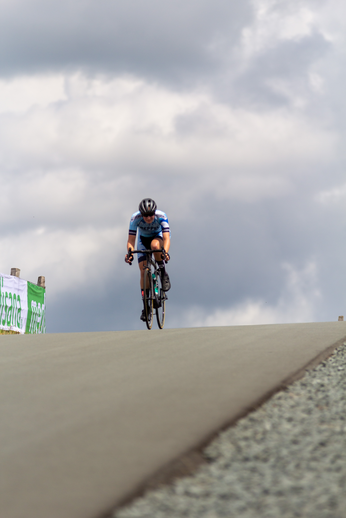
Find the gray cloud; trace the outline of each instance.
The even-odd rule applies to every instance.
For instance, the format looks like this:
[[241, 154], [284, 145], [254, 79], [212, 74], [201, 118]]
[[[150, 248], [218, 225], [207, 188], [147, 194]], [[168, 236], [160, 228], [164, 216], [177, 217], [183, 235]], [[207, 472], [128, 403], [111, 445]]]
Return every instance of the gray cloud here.
[[[0, 104], [0, 173], [2, 196], [0, 211], [1, 272], [8, 273], [10, 267], [21, 267], [23, 277], [33, 280], [43, 273], [47, 279], [48, 307], [47, 319], [49, 332], [124, 329], [141, 329], [138, 268], [123, 263], [129, 219], [143, 196], [152, 196], [169, 216], [172, 229], [172, 259], [169, 265], [173, 288], [169, 294], [167, 326], [207, 323], [246, 323], [312, 319], [333, 320], [344, 311], [343, 260], [345, 253], [345, 159], [343, 149], [344, 121], [343, 80], [345, 73], [341, 43], [327, 36], [336, 21], [322, 22], [323, 2], [276, 2], [262, 19], [250, 2], [215, 2], [165, 3], [152, 0], [143, 2], [30, 2], [8, 2], [0, 20], [0, 94], [10, 101]], [[314, 17], [297, 16], [298, 9], [314, 6]], [[37, 79], [29, 89], [26, 74]]]
[[285, 40], [276, 43], [274, 47], [264, 50], [250, 61], [245, 71], [235, 80], [234, 93], [238, 102], [247, 106], [252, 105], [259, 108], [272, 108], [283, 106], [290, 106], [298, 96], [298, 98], [313, 100], [318, 104], [318, 96], [313, 95], [309, 74], [312, 66], [332, 50], [332, 46], [322, 34], [316, 32], [300, 39]]
[[159, 2], [155, 0], [117, 2], [104, 0], [96, 3], [90, 0], [82, 2], [60, 2], [37, 0], [9, 3], [2, 14], [0, 25], [0, 74], [4, 77], [13, 75], [46, 71], [80, 69], [89, 73], [120, 74], [128, 73], [145, 77], [153, 81], [170, 81], [176, 83], [194, 83], [202, 78], [207, 78], [219, 65], [219, 57], [213, 53], [213, 45], [220, 35], [227, 33], [228, 44], [232, 45], [237, 39], [242, 28], [252, 17], [252, 8], [248, 2], [227, 3], [222, 0], [211, 2], [207, 0], [186, 3], [181, 0], [174, 2]]
[[[245, 204], [235, 202], [222, 205], [210, 195], [204, 197], [193, 205], [188, 221], [177, 223], [174, 210], [168, 211], [169, 205], [174, 206], [174, 200], [178, 200], [178, 193], [174, 193], [166, 210], [171, 217], [173, 235], [172, 250], [172, 259], [168, 267], [172, 281], [167, 310], [167, 326], [186, 325], [186, 315], [192, 307], [197, 307], [197, 315], [210, 315], [218, 309], [223, 310], [248, 300], [261, 301], [269, 307], [275, 307], [279, 302], [287, 281], [286, 264], [298, 273], [305, 270], [310, 261], [317, 265], [316, 278], [300, 276], [294, 289], [301, 290], [313, 306], [313, 318], [320, 321], [336, 319], [338, 313], [342, 314], [343, 298], [337, 273], [342, 270], [343, 259], [334, 253], [340, 230], [335, 224], [338, 211], [332, 212], [316, 203], [309, 194], [294, 195], [267, 203]], [[130, 268], [124, 263], [121, 255], [105, 279], [100, 278], [97, 288], [92, 294], [82, 287], [76, 294], [64, 298], [51, 296], [50, 307], [53, 322], [49, 331], [60, 331], [60, 318], [64, 320], [66, 330], [83, 330], [142, 329], [144, 325], [138, 320], [141, 308], [137, 265]], [[323, 293], [323, 300], [313, 295], [314, 291]], [[296, 319], [304, 321], [306, 314], [296, 315]], [[210, 206], [214, 208], [210, 213], [205, 209]], [[162, 204], [165, 209], [165, 199]]]

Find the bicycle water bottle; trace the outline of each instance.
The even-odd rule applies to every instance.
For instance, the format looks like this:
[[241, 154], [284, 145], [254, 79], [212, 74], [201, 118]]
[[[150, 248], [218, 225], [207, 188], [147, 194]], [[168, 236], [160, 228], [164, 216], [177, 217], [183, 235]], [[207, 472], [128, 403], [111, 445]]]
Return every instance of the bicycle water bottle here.
[[152, 275], [154, 286], [154, 291], [157, 296], [158, 294], [158, 286], [155, 273], [152, 274]]

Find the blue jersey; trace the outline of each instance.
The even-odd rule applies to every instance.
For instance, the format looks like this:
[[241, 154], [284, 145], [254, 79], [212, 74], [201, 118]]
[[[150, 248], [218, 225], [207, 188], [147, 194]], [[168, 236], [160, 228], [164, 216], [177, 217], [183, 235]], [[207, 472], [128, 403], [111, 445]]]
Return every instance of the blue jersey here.
[[170, 233], [170, 229], [168, 219], [166, 214], [159, 210], [155, 210], [155, 216], [154, 221], [150, 224], [145, 222], [143, 217], [139, 211], [133, 214], [130, 221], [129, 234], [130, 235], [136, 236], [138, 230], [140, 236], [147, 237], [162, 237], [163, 233]]

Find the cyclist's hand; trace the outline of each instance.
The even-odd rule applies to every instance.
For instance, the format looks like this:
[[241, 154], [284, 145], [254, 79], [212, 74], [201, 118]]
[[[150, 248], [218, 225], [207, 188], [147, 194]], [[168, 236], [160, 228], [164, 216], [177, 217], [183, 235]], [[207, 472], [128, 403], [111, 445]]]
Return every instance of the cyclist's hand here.
[[167, 263], [170, 259], [170, 255], [164, 250], [163, 249], [162, 255], [162, 259]]
[[133, 258], [134, 258], [132, 253], [131, 252], [130, 250], [125, 256], [125, 262], [129, 264], [130, 265], [132, 265]]

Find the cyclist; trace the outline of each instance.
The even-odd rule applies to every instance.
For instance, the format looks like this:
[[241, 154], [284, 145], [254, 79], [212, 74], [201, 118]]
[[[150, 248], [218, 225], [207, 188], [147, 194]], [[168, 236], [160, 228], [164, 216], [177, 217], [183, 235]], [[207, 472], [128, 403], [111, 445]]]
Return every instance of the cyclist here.
[[[168, 253], [170, 246], [170, 230], [167, 215], [163, 212], [157, 209], [155, 201], [150, 198], [144, 198], [139, 205], [139, 210], [132, 215], [130, 222], [127, 249], [128, 253], [125, 257], [125, 262], [131, 264], [133, 260], [133, 254], [131, 257], [131, 251], [135, 249], [136, 234], [138, 229], [138, 235], [137, 248], [140, 250], [150, 249], [157, 250], [164, 248], [164, 259], [161, 252], [155, 253], [154, 255], [159, 267], [161, 276], [163, 290], [168, 291], [171, 287], [170, 279], [165, 267], [165, 263], [169, 261], [170, 257]], [[138, 261], [140, 272], [140, 282], [142, 299], [144, 305], [144, 288], [143, 284], [146, 261], [145, 254], [138, 254]], [[140, 319], [145, 322], [145, 310], [143, 306], [143, 310]]]

